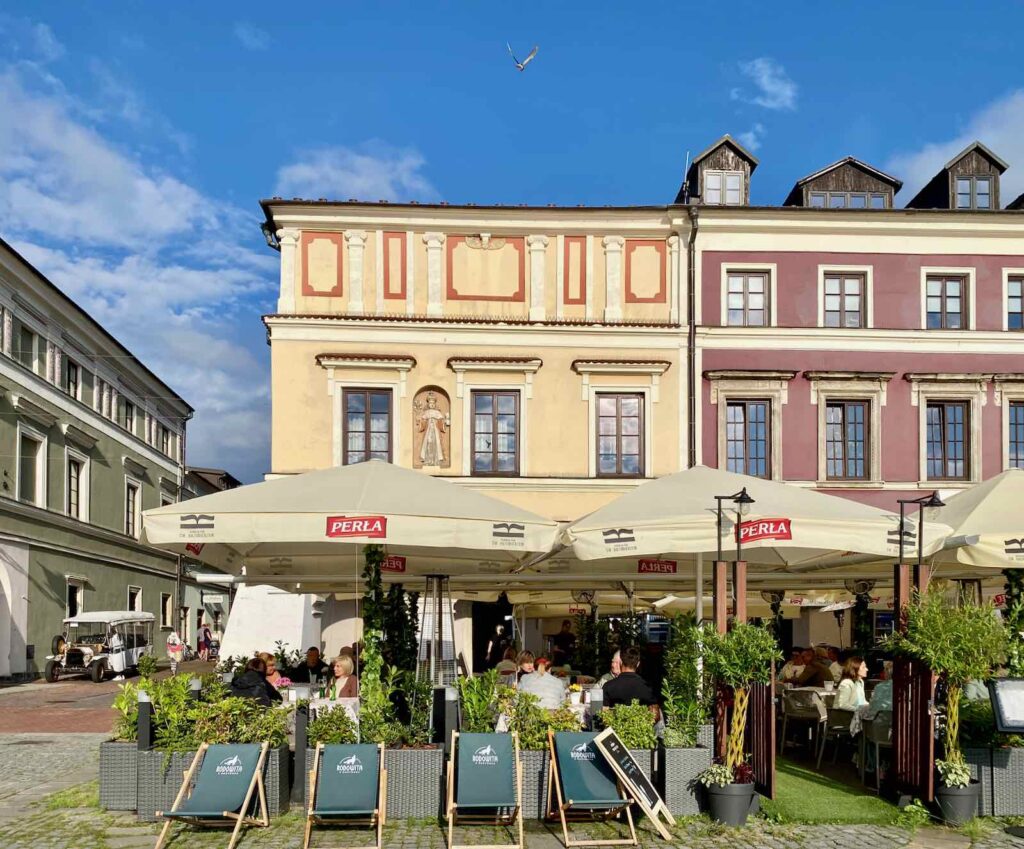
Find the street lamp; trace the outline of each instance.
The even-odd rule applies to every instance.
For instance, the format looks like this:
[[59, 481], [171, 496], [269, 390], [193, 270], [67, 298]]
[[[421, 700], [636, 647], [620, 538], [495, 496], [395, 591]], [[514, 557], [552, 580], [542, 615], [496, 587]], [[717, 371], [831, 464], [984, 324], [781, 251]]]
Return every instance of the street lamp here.
[[739, 528], [742, 513], [745, 507], [755, 503], [755, 499], [749, 495], [745, 487], [738, 492], [731, 495], [715, 496], [717, 517], [717, 561], [722, 561], [722, 547], [723, 501], [730, 501], [737, 505], [737, 519], [736, 532], [737, 554], [736, 559], [740, 560], [741, 546]]
[[925, 508], [940, 508], [946, 506], [940, 498], [936, 490], [929, 496], [923, 496], [913, 499], [898, 499], [900, 510], [899, 537], [899, 556], [898, 563], [903, 565], [904, 549], [905, 517], [905, 509], [907, 504], [917, 504], [919, 509], [919, 515], [917, 527], [918, 545], [917, 567], [921, 567], [923, 560], [923, 513]]

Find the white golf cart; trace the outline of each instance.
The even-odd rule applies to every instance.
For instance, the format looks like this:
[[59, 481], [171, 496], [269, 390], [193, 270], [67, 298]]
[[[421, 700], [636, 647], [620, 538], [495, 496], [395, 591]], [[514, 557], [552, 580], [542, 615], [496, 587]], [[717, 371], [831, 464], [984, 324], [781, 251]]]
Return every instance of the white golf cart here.
[[51, 646], [52, 654], [47, 657], [44, 675], [47, 682], [55, 682], [62, 674], [88, 674], [95, 683], [102, 681], [108, 670], [120, 675], [137, 666], [140, 658], [153, 652], [152, 642], [154, 619], [153, 613], [132, 611], [100, 611], [80, 614], [63, 620], [63, 633], [54, 637]]

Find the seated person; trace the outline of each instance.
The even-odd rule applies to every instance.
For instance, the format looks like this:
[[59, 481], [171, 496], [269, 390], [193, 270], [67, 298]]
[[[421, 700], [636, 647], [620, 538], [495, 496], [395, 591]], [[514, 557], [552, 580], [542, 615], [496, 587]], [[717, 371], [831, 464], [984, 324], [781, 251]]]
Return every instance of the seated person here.
[[621, 672], [621, 656], [620, 651], [616, 651], [612, 657], [610, 664], [610, 671], [601, 676], [595, 684], [595, 688], [602, 688], [608, 682], [618, 677]]
[[533, 653], [527, 650], [520, 652], [517, 659], [518, 667], [518, 677], [520, 681], [526, 675], [535, 672], [535, 658]]
[[843, 668], [842, 677], [836, 696], [833, 703], [833, 707], [839, 709], [854, 710], [869, 703], [865, 697], [864, 682], [868, 673], [867, 665], [861, 657], [855, 656], [849, 658]]
[[514, 648], [510, 646], [505, 651], [502, 660], [498, 662], [495, 668], [499, 676], [510, 675], [518, 671], [518, 665], [516, 659], [517, 656]]
[[562, 706], [565, 700], [566, 691], [564, 683], [558, 678], [549, 673], [550, 662], [545, 658], [537, 658], [536, 663], [536, 671], [523, 675], [519, 682], [518, 690], [538, 697], [538, 707], [545, 709], [553, 710]]
[[869, 703], [869, 707], [865, 714], [865, 719], [872, 719], [881, 711], [891, 711], [893, 707], [892, 678], [892, 661], [886, 660], [883, 664], [882, 678], [873, 690]]
[[658, 700], [650, 687], [638, 673], [641, 658], [640, 651], [634, 647], [627, 647], [620, 652], [620, 664], [621, 670], [618, 676], [603, 685], [604, 707], [610, 708], [620, 704], [628, 705], [635, 701], [653, 708], [652, 714], [658, 715]]
[[803, 654], [804, 670], [793, 682], [796, 687], [823, 687], [826, 681], [834, 683], [834, 679], [830, 666], [831, 662], [828, 657], [827, 650], [823, 647], [818, 647], [814, 649], [805, 649]]
[[276, 667], [276, 657], [272, 654], [268, 652], [261, 652], [256, 655], [263, 660], [266, 666], [266, 680], [276, 689], [279, 685], [280, 680], [285, 677]]
[[282, 696], [266, 679], [266, 663], [261, 657], [255, 657], [248, 661], [245, 672], [233, 680], [230, 686], [230, 694], [236, 697], [251, 698], [257, 701], [265, 707], [270, 707], [272, 703], [282, 701]]
[[291, 671], [290, 678], [293, 683], [311, 683], [316, 679], [322, 679], [328, 677], [328, 668], [321, 658], [320, 650], [316, 647], [310, 647], [306, 654], [305, 662]]
[[826, 651], [829, 663], [829, 667], [835, 682], [837, 683], [841, 681], [843, 676], [844, 665], [840, 661], [840, 655], [838, 649], [833, 646], [826, 646]]
[[784, 664], [779, 673], [779, 680], [784, 683], [791, 683], [797, 679], [804, 669], [803, 656], [803, 648], [794, 646], [791, 652], [790, 659]]
[[341, 698], [357, 698], [359, 694], [358, 680], [354, 674], [354, 664], [351, 657], [344, 655], [340, 655], [332, 662], [332, 670], [333, 676], [325, 694], [328, 699], [335, 700]]

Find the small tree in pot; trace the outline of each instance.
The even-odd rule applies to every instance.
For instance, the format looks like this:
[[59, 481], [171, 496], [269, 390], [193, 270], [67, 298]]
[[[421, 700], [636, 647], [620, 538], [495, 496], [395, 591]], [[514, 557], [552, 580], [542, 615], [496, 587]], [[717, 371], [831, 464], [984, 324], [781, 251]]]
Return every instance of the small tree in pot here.
[[754, 796], [753, 773], [745, 758], [744, 749], [748, 702], [751, 686], [770, 683], [774, 662], [782, 658], [773, 633], [770, 628], [737, 622], [725, 635], [706, 627], [702, 640], [705, 667], [711, 679], [720, 687], [732, 688], [733, 703], [725, 764], [714, 765], [700, 776], [699, 781], [707, 788], [710, 812], [713, 819], [727, 825], [742, 825], [746, 820]]
[[954, 604], [937, 588], [930, 591], [907, 606], [905, 630], [892, 633], [884, 646], [897, 656], [923, 664], [945, 683], [947, 691], [947, 707], [944, 739], [945, 757], [935, 762], [940, 781], [936, 793], [936, 801], [943, 819], [953, 824], [960, 824], [972, 818], [977, 810], [980, 785], [972, 783], [971, 774], [960, 747], [960, 702], [964, 687], [971, 680], [983, 681], [991, 676], [994, 667], [1005, 659], [1007, 645], [1006, 629], [992, 605]]

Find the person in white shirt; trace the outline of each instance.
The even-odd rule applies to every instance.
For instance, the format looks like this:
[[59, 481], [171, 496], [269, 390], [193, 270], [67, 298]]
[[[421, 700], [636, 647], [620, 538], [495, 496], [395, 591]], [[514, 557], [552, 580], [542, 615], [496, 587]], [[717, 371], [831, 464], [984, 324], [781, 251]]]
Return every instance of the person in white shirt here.
[[610, 671], [601, 676], [595, 684], [595, 688], [600, 689], [609, 681], [617, 677], [621, 671], [621, 658], [620, 651], [617, 650], [612, 657], [610, 664]]
[[835, 682], [838, 683], [842, 680], [844, 667], [839, 663], [839, 653], [836, 648], [831, 646], [826, 649], [828, 660], [829, 669]]
[[839, 709], [854, 710], [868, 703], [865, 695], [864, 682], [868, 673], [867, 665], [861, 657], [849, 657], [843, 669], [842, 676], [836, 696], [833, 703], [833, 708]]
[[565, 700], [565, 687], [562, 681], [548, 672], [550, 661], [545, 658], [539, 658], [535, 661], [536, 671], [523, 676], [519, 682], [519, 691], [531, 694], [538, 698], [538, 707], [545, 709], [554, 710], [562, 706]]
[[784, 683], [791, 683], [797, 679], [802, 673], [804, 669], [803, 659], [803, 648], [794, 646], [791, 652], [790, 659], [784, 664], [779, 673], [779, 680]]

